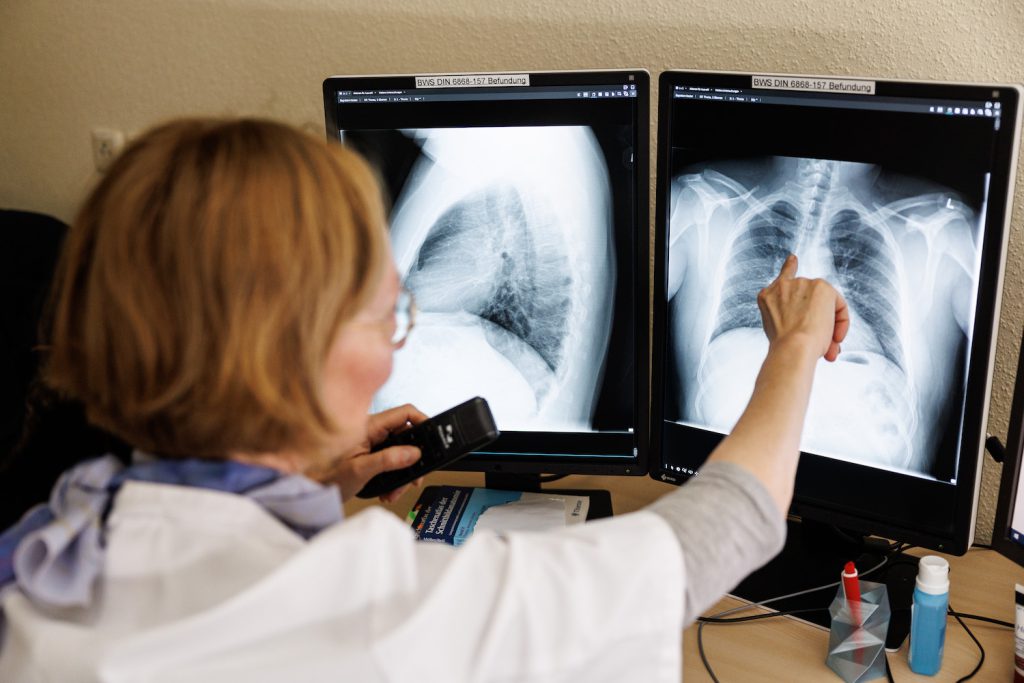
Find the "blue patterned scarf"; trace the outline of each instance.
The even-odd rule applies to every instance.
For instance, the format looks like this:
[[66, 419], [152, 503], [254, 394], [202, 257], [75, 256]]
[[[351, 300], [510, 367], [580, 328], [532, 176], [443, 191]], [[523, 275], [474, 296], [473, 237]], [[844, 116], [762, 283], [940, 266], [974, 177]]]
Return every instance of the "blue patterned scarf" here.
[[252, 499], [306, 539], [343, 518], [340, 492], [336, 487], [322, 485], [300, 475], [286, 475], [274, 469], [227, 460], [158, 459], [136, 451], [132, 465], [126, 467], [114, 456], [108, 455], [85, 462], [65, 472], [54, 487], [49, 502], [32, 508], [14, 525], [0, 535], [0, 595], [16, 587], [38, 603], [55, 607], [86, 606], [90, 604], [94, 585], [102, 570], [105, 551], [104, 519], [120, 486], [128, 480], [203, 488], [242, 495]]

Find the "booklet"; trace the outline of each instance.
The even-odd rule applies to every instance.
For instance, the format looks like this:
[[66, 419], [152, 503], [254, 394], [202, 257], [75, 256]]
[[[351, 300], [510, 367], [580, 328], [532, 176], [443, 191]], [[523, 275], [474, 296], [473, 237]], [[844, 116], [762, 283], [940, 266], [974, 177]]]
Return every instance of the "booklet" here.
[[465, 542], [476, 529], [491, 529], [498, 532], [547, 530], [585, 522], [590, 502], [589, 497], [540, 492], [523, 492], [463, 486], [430, 486], [425, 489], [410, 512], [409, 518], [420, 540], [446, 543], [457, 546]]

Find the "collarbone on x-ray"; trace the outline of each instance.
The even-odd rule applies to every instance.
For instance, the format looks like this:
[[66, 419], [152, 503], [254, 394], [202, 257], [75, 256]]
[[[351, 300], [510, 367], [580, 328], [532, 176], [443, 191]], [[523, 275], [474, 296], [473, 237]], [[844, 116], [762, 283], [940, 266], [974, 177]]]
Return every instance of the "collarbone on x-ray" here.
[[414, 332], [396, 356], [394, 373], [375, 398], [375, 409], [410, 401], [431, 415], [477, 394], [487, 399], [502, 431], [588, 431], [610, 333], [615, 270], [611, 249], [610, 190], [604, 159], [589, 127], [517, 127], [497, 128], [427, 129], [407, 131], [421, 142], [423, 155], [414, 165], [392, 215], [391, 239], [396, 262], [406, 286], [414, 293], [419, 311]]
[[714, 162], [688, 167], [673, 180], [669, 243], [670, 344], [680, 422], [729, 432], [752, 392], [755, 376], [768, 347], [756, 301], [758, 292], [775, 278], [789, 252], [799, 256], [799, 276], [826, 278], [844, 295], [851, 309], [851, 328], [837, 363], [819, 362], [801, 446], [805, 451], [928, 476], [934, 464], [934, 453], [950, 420], [959, 421], [965, 383], [963, 357], [969, 345], [978, 249], [978, 215], [952, 192], [930, 181], [887, 173], [878, 166], [844, 161], [778, 157], [767, 159]]

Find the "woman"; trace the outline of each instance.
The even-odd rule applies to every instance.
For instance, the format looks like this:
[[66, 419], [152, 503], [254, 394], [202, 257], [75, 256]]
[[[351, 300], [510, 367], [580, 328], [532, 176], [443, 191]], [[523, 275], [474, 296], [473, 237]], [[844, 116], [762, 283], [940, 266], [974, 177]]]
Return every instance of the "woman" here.
[[89, 420], [136, 447], [128, 469], [106, 457], [66, 471], [49, 501], [0, 537], [0, 602], [6, 622], [0, 653], [0, 680], [123, 681], [218, 680], [562, 680], [588, 675], [598, 680], [676, 680], [680, 672], [680, 629], [781, 546], [814, 364], [821, 355], [834, 361], [847, 327], [846, 304], [827, 283], [797, 278], [795, 256], [759, 298], [770, 345], [750, 406], [695, 480], [640, 512], [549, 534], [477, 534], [462, 548], [416, 543], [405, 523], [376, 508], [343, 522], [341, 503], [379, 471], [403, 467], [420, 456], [413, 447], [397, 447], [370, 454], [371, 445], [424, 416], [410, 405], [366, 418], [372, 397], [390, 374], [392, 352], [408, 330], [395, 328], [400, 286], [388, 252], [380, 194], [366, 165], [346, 150], [269, 122], [186, 120], [156, 128], [127, 149], [83, 206], [63, 255], [54, 295], [53, 343], [46, 371], [49, 384], [85, 405]]

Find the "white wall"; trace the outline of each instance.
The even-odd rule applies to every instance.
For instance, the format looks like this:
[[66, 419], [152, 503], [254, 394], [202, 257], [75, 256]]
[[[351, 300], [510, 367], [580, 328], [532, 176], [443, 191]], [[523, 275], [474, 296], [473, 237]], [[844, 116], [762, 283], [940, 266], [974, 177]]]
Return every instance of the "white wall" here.
[[[321, 81], [333, 74], [638, 67], [657, 73], [667, 67], [1000, 82], [1024, 81], [1024, 4], [1017, 0], [721, 0], [717, 2], [598, 0], [506, 0], [496, 3], [449, 0], [89, 0], [3, 0], [0, 4], [0, 206], [43, 211], [68, 220], [96, 176], [91, 164], [90, 129], [100, 125], [135, 133], [160, 120], [182, 114], [261, 114], [322, 130]], [[1018, 190], [1011, 237], [989, 431], [1005, 438], [1024, 312], [1023, 195]], [[998, 485], [998, 465], [986, 464], [978, 532], [989, 535]]]

